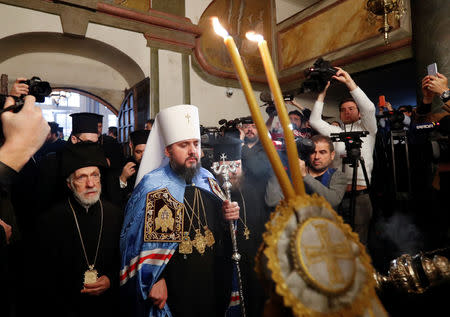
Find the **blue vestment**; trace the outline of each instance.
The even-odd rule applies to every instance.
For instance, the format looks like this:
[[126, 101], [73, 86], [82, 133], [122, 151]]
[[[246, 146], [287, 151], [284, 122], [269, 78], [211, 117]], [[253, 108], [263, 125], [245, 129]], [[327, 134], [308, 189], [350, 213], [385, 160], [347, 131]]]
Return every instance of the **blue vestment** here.
[[[148, 294], [154, 283], [158, 281], [159, 277], [179, 245], [175, 242], [143, 242], [147, 197], [147, 193], [166, 188], [172, 197], [179, 202], [183, 202], [186, 184], [184, 180], [174, 173], [168, 164], [145, 175], [134, 190], [128, 202], [120, 239], [121, 261], [120, 283], [121, 287], [122, 305], [129, 316], [144, 316], [144, 312], [149, 312], [148, 316], [172, 316], [167, 305], [161, 310], [147, 301]], [[194, 185], [212, 194], [210, 179], [214, 179], [211, 173], [205, 169], [201, 168], [192, 181]]]

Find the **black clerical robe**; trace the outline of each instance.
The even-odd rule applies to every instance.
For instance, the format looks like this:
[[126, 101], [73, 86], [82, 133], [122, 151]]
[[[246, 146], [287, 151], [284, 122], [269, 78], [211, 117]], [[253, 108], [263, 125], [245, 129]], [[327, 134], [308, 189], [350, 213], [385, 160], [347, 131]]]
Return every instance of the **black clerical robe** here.
[[[204, 205], [209, 229], [213, 232], [215, 240], [213, 247], [207, 247], [202, 256], [194, 247], [192, 254], [182, 255], [178, 248], [162, 274], [166, 281], [168, 292], [168, 304], [174, 317], [202, 317], [223, 316], [230, 300], [231, 278], [231, 245], [227, 226], [223, 219], [221, 208], [222, 203], [216, 196], [200, 189]], [[187, 186], [185, 192], [185, 198], [192, 207], [195, 187]], [[190, 222], [189, 218], [185, 212], [184, 221], [184, 231], [188, 231]], [[191, 241], [195, 236], [194, 228], [198, 228], [197, 219], [194, 219], [191, 234]], [[202, 209], [200, 211], [202, 220], [203, 218]]]
[[[265, 223], [270, 219], [270, 210], [264, 200], [264, 191], [258, 190], [261, 186], [243, 181], [240, 189], [235, 189], [232, 193], [232, 200], [238, 202], [240, 209], [240, 218], [243, 219], [238, 221], [236, 237], [239, 251], [241, 255], [240, 265], [244, 287], [244, 297], [247, 316], [262, 316], [264, 305], [267, 297], [255, 271], [255, 258], [258, 250], [263, 240], [262, 236], [265, 231]], [[250, 231], [249, 240], [244, 235], [245, 227], [244, 222]]]
[[118, 280], [120, 264], [119, 239], [122, 221], [121, 212], [113, 205], [106, 201], [102, 201], [103, 209], [103, 227], [95, 268], [98, 272], [98, 276], [106, 275], [110, 279], [111, 286], [106, 292], [98, 296], [87, 295], [79, 293], [83, 288], [84, 272], [88, 269], [79, 235], [71, 208], [68, 202], [69, 199], [77, 217], [90, 265], [94, 261], [101, 224], [101, 208], [99, 202], [87, 209], [81, 206], [74, 198], [70, 197], [57, 204], [47, 213], [42, 216], [38, 225], [38, 258], [39, 270], [36, 270], [40, 287], [39, 293], [40, 300], [37, 315], [45, 314], [52, 316], [116, 316], [118, 311]]

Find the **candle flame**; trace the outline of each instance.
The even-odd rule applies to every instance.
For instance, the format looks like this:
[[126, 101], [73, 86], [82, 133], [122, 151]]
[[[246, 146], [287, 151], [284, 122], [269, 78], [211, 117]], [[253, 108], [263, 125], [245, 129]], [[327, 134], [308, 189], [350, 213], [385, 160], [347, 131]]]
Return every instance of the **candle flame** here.
[[259, 43], [263, 41], [264, 39], [264, 37], [260, 34], [254, 32], [254, 31], [250, 31], [246, 33], [246, 38], [251, 41], [254, 41]]
[[213, 17], [212, 20], [214, 31], [220, 36], [224, 38], [225, 38], [229, 35], [226, 29], [224, 29], [220, 23], [218, 18], [217, 17]]

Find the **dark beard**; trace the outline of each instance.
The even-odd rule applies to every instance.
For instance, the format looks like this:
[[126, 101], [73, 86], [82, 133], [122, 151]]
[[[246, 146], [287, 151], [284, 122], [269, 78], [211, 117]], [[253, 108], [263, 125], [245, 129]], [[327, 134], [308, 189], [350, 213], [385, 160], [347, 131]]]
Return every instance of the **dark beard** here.
[[186, 165], [178, 165], [174, 162], [170, 162], [170, 165], [174, 172], [182, 178], [184, 179], [187, 184], [191, 184], [193, 179], [199, 170], [201, 166], [201, 165], [198, 161], [195, 166], [189, 167], [184, 166]]
[[244, 140], [245, 144], [251, 143], [255, 143], [258, 139], [258, 137], [257, 136], [251, 137], [249, 137], [245, 136]]

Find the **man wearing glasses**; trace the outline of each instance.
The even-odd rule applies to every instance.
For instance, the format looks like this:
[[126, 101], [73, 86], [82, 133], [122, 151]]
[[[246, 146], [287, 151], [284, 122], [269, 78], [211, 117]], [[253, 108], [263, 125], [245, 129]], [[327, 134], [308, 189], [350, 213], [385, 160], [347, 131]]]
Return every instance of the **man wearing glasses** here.
[[78, 143], [67, 146], [62, 153], [62, 173], [66, 180], [68, 191], [63, 200], [48, 211], [41, 219], [38, 224], [37, 235], [39, 242], [38, 255], [40, 268], [38, 276], [39, 294], [43, 296], [39, 301], [38, 310], [53, 316], [88, 316], [113, 315], [117, 310], [118, 289], [119, 253], [119, 238], [122, 220], [121, 213], [114, 205], [100, 198], [102, 190], [101, 181], [102, 172], [106, 167], [106, 160], [98, 144], [92, 143]]

